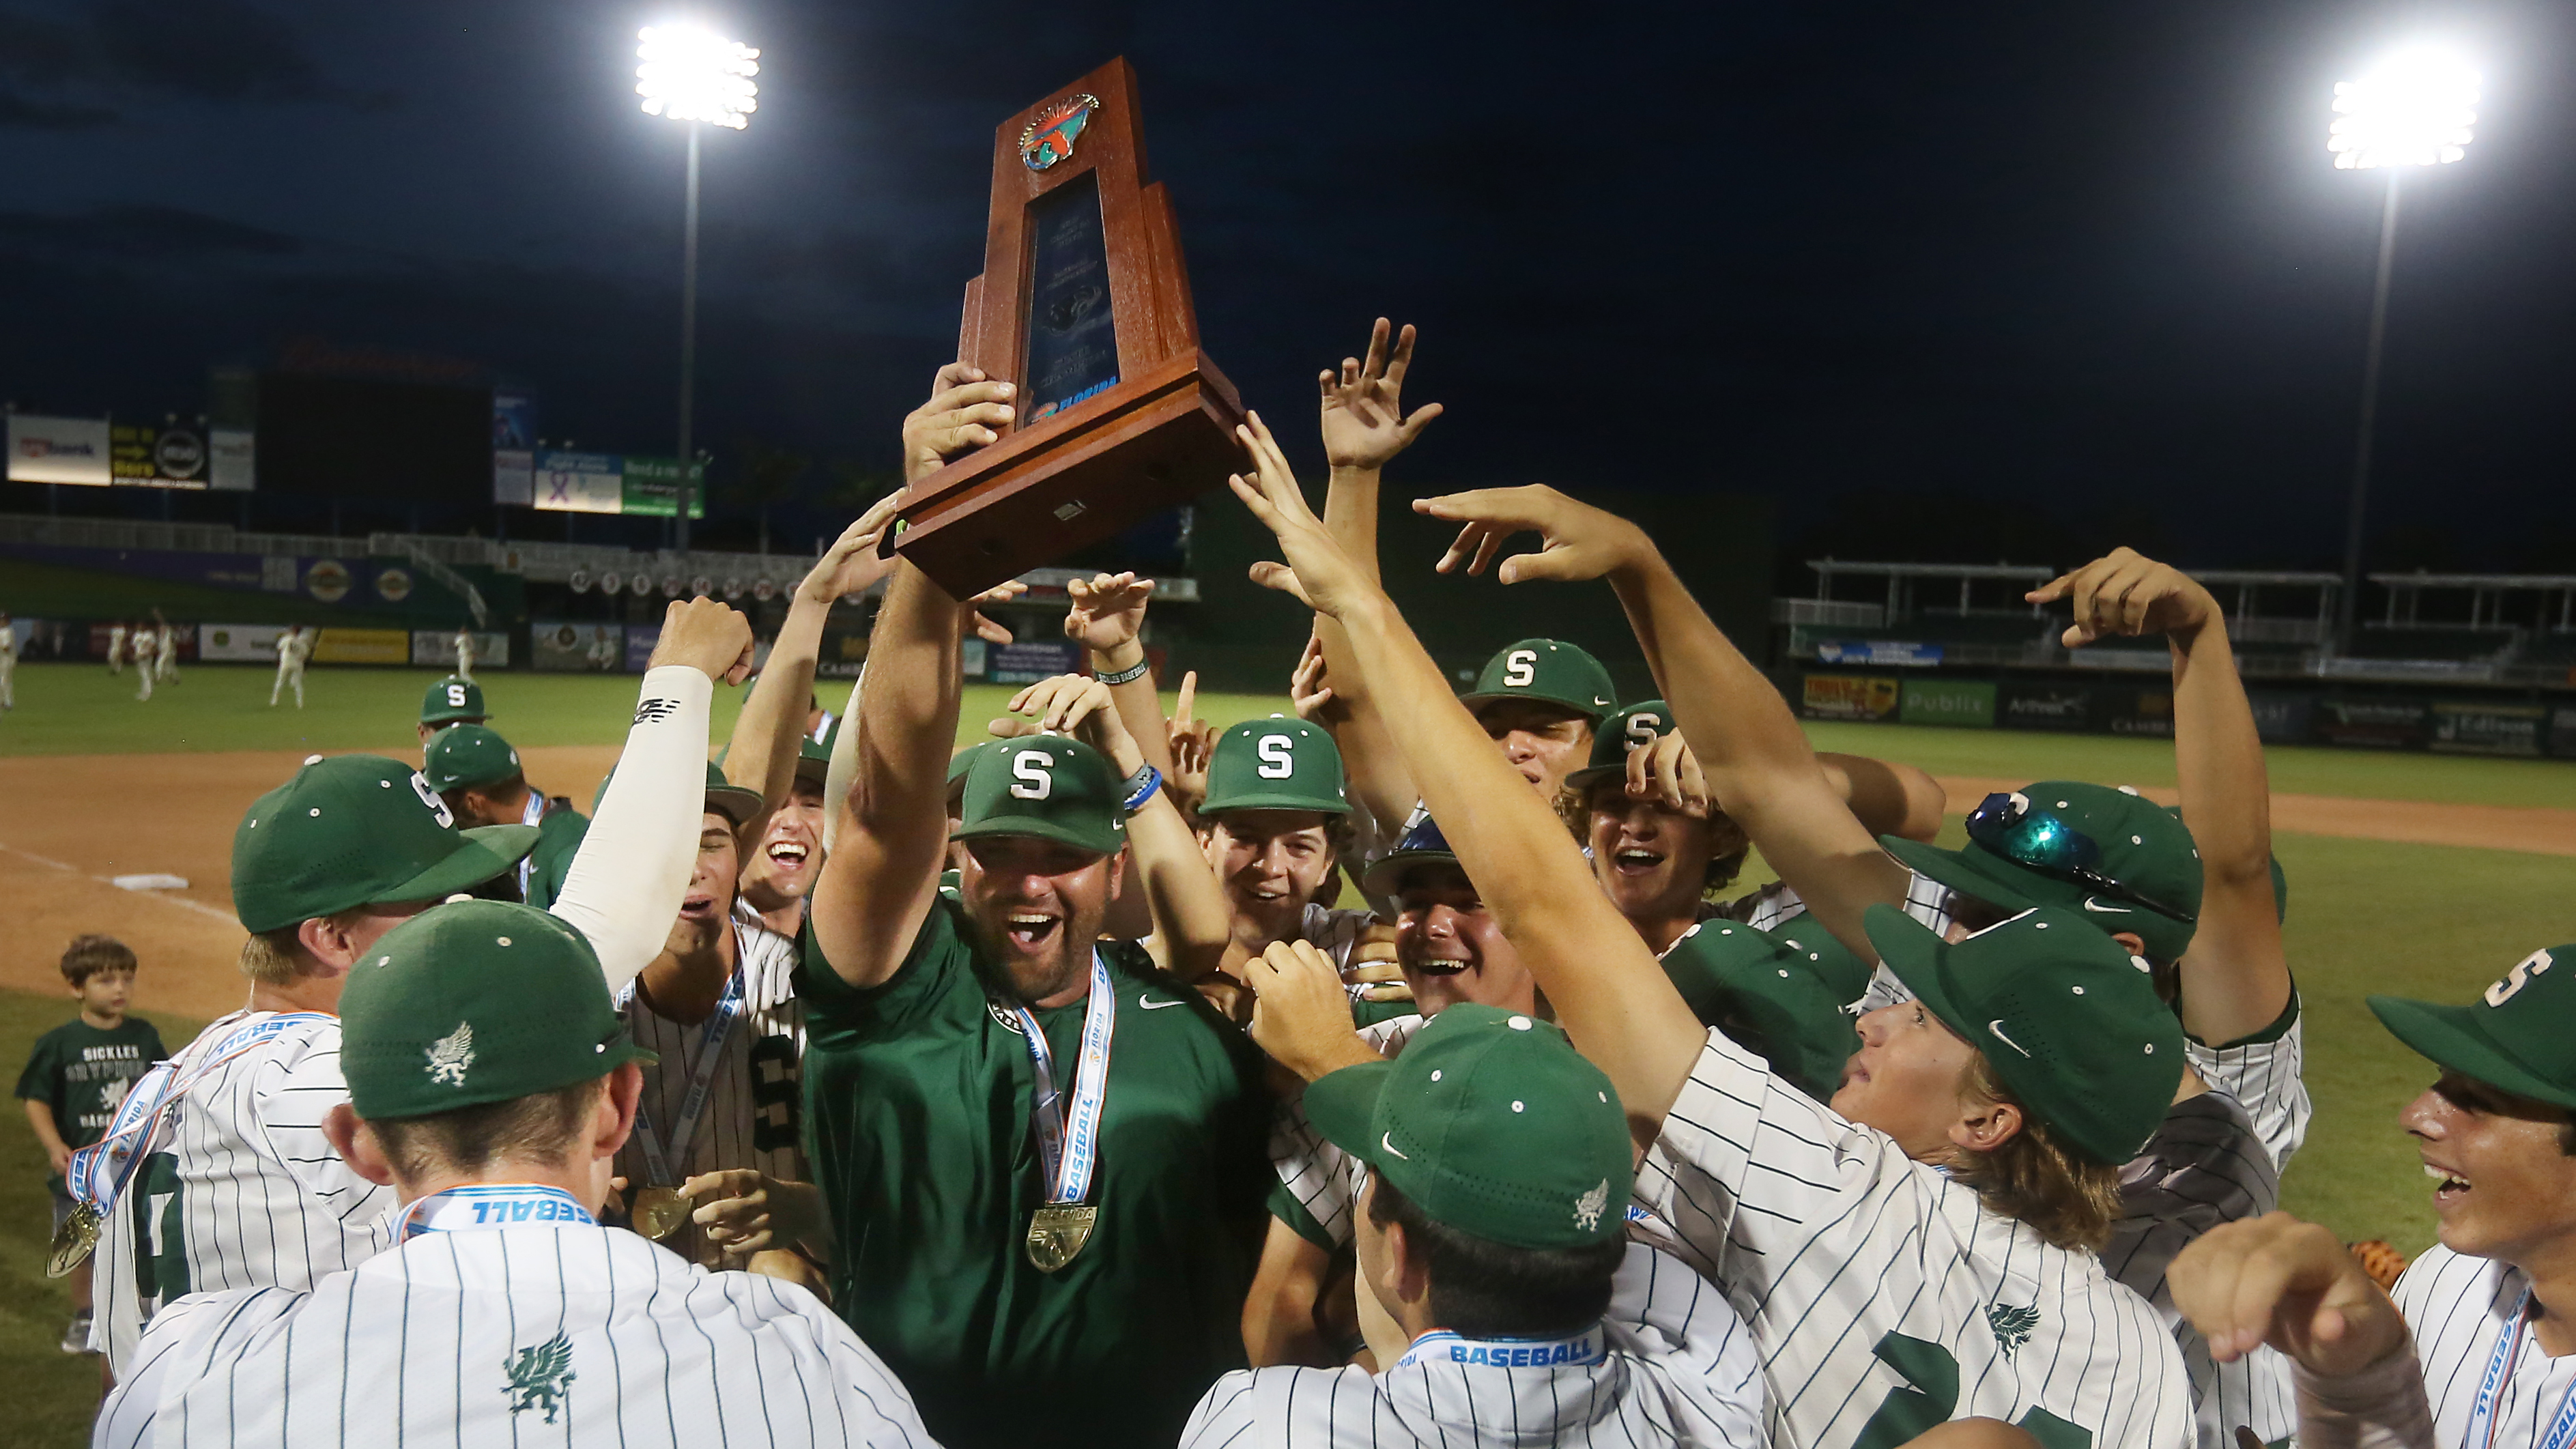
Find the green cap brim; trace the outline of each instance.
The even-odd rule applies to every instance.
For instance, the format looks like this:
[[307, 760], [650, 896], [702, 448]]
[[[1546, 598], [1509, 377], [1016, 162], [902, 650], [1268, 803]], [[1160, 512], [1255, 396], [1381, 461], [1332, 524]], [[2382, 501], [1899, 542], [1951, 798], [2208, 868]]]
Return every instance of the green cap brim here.
[[1922, 1003], [1962, 1038], [1973, 1044], [1978, 1040], [1976, 1024], [1968, 1021], [1948, 992], [1940, 967], [1948, 943], [1939, 935], [1895, 906], [1880, 903], [1867, 907], [1863, 922], [1868, 939], [1892, 974]]
[[1880, 843], [1887, 852], [1911, 870], [1952, 889], [2011, 913], [2053, 903], [2029, 895], [2030, 877], [2013, 866], [1981, 850], [1949, 850], [1892, 835], [1880, 836]]
[[497, 825], [462, 830], [458, 846], [438, 862], [379, 898], [379, 902], [434, 901], [481, 884], [511, 869], [534, 848], [541, 832], [535, 827], [523, 825]]
[[707, 787], [705, 794], [705, 810], [724, 815], [738, 829], [765, 811], [765, 800], [761, 792], [745, 787], [727, 785]]
[[2370, 995], [2365, 1000], [2380, 1022], [2408, 1048], [2441, 1066], [2514, 1094], [2576, 1110], [2576, 1092], [2540, 1077], [2500, 1047], [2476, 1022], [2476, 1007], [2437, 1004], [2383, 995]]
[[1462, 695], [1459, 701], [1472, 713], [1484, 703], [1503, 701], [1530, 701], [1559, 707], [1596, 725], [1615, 711], [1615, 707], [1596, 707], [1587, 700], [1547, 693], [1532, 689]]
[[1274, 810], [1345, 816], [1349, 808], [1345, 802], [1312, 796], [1281, 793], [1263, 793], [1215, 799], [1204, 802], [1197, 813], [1203, 816], [1239, 811]]
[[1383, 1168], [1381, 1145], [1372, 1128], [1377, 1103], [1397, 1064], [1392, 1059], [1342, 1067], [1307, 1085], [1302, 1104], [1308, 1120], [1326, 1140], [1375, 1167]]
[[1012, 816], [978, 824], [961, 826], [950, 833], [951, 840], [1018, 837], [1048, 840], [1102, 856], [1113, 854], [1127, 843], [1121, 833], [1105, 829], [1095, 836], [1037, 816]]

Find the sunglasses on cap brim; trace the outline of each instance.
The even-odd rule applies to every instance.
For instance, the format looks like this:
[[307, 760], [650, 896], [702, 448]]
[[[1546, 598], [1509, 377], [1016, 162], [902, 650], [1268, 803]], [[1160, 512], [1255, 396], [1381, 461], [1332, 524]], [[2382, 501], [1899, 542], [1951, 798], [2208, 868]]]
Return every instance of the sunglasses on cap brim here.
[[2097, 868], [2102, 854], [2096, 841], [2058, 814], [2038, 807], [2019, 791], [1989, 794], [1966, 818], [1967, 835], [1981, 848], [2019, 865], [2084, 887], [2092, 893], [2124, 901], [2185, 924], [2196, 924], [2196, 913], [2162, 902], [2106, 875]]

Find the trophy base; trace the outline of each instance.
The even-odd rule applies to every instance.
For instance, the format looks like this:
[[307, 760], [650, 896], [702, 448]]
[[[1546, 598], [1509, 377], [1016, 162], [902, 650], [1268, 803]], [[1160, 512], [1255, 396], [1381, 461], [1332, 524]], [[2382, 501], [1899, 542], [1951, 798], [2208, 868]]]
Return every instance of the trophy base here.
[[1110, 388], [1065, 414], [1010, 431], [995, 443], [959, 458], [908, 488], [894, 551], [961, 600], [1088, 545], [1217, 486], [1249, 462], [1234, 434], [1244, 415], [1233, 387], [1202, 351], [1192, 348]]

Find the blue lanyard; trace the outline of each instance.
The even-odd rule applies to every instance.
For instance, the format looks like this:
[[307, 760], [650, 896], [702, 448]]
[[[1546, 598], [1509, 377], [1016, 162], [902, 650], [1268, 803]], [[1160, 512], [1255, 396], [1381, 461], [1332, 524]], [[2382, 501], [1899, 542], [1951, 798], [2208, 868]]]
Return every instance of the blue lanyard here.
[[1095, 950], [1073, 1097], [1069, 1110], [1058, 1105], [1063, 1097], [1055, 1078], [1051, 1051], [1040, 1023], [1025, 1006], [1013, 1007], [1030, 1055], [1035, 1076], [1033, 1110], [1049, 1204], [1085, 1203], [1097, 1165], [1099, 1124], [1103, 1113], [1115, 1017], [1114, 989], [1103, 957]]
[[1598, 1324], [1570, 1338], [1550, 1340], [1520, 1339], [1473, 1340], [1443, 1329], [1423, 1335], [1393, 1367], [1400, 1368], [1416, 1364], [1445, 1363], [1513, 1369], [1594, 1365], [1605, 1361], [1608, 1351], [1605, 1330]]
[[404, 1241], [429, 1233], [488, 1229], [535, 1224], [574, 1224], [595, 1227], [595, 1218], [570, 1193], [540, 1183], [468, 1184], [423, 1197], [412, 1203], [403, 1215], [399, 1237]]
[[263, 1044], [297, 1023], [330, 1019], [324, 1012], [287, 1012], [264, 1015], [235, 1027], [218, 1039], [213, 1030], [250, 1013], [237, 1013], [214, 1024], [198, 1040], [212, 1044], [204, 1054], [179, 1058], [158, 1063], [132, 1085], [101, 1140], [76, 1152], [66, 1172], [68, 1194], [104, 1212], [114, 1205], [143, 1159], [155, 1148], [172, 1109], [200, 1081], [232, 1058]]
[[[2479, 1386], [2463, 1440], [2464, 1449], [2491, 1449], [2502, 1424], [2494, 1415], [2520, 1353], [2530, 1319], [2532, 1293], [2527, 1287], [2515, 1305], [2511, 1330], [2500, 1334]], [[2571, 1382], [2536, 1449], [2567, 1449], [2576, 1434], [2576, 1384]]]
[[[545, 814], [546, 798], [541, 792], [531, 789], [527, 803], [523, 808], [523, 824], [532, 827], [540, 826]], [[535, 863], [533, 851], [522, 857], [517, 867], [517, 878], [522, 900], [526, 900], [532, 880]]]
[[743, 1002], [743, 969], [738, 943], [738, 964], [718, 1004], [701, 1032], [696, 1057], [672, 1132], [667, 1154], [646, 1107], [639, 1103], [633, 1135], [644, 1157], [652, 1186], [678, 1186], [681, 1179], [675, 1172], [675, 1164], [683, 1166], [707, 1101], [717, 1063]]

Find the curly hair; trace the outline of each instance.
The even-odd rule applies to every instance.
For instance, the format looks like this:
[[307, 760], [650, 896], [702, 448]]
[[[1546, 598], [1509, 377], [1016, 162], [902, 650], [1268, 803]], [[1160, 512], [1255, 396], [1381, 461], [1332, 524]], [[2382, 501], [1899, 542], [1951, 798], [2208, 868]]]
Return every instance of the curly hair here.
[[2120, 1212], [2119, 1169], [2078, 1156], [2056, 1140], [2001, 1083], [1981, 1053], [1973, 1057], [1961, 1085], [1975, 1099], [1987, 1105], [2011, 1105], [2022, 1110], [2022, 1128], [1991, 1151], [1960, 1147], [1950, 1169], [1953, 1178], [1976, 1191], [1987, 1208], [2030, 1225], [2051, 1245], [2072, 1251], [2097, 1252], [2107, 1243]]
[[[1712, 898], [1736, 881], [1750, 853], [1750, 838], [1729, 816], [1713, 809], [1707, 820], [1711, 833], [1712, 852], [1707, 862], [1701, 892], [1703, 898]], [[1553, 802], [1556, 813], [1579, 845], [1588, 846], [1590, 842], [1590, 790], [1561, 785]], [[1600, 786], [1611, 786], [1616, 781], [1595, 782]]]

